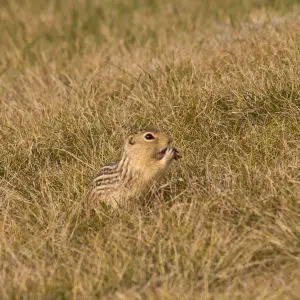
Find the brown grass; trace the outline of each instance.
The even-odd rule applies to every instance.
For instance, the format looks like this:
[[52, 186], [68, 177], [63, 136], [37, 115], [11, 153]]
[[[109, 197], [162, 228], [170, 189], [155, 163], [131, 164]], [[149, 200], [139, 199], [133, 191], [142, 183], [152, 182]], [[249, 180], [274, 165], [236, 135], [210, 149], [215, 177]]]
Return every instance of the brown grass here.
[[[94, 298], [117, 299], [298, 299], [300, 292], [300, 80], [300, 22], [298, 1], [178, 1], [41, 1], [11, 1], [3, 3], [0, 14], [0, 197], [0, 299], [89, 299]], [[161, 203], [153, 207], [137, 206], [130, 211], [114, 212], [100, 208], [99, 214], [86, 219], [82, 213], [84, 196], [93, 173], [105, 162], [117, 159], [125, 136], [131, 131], [154, 126], [171, 132], [183, 158], [173, 167], [162, 191]]]

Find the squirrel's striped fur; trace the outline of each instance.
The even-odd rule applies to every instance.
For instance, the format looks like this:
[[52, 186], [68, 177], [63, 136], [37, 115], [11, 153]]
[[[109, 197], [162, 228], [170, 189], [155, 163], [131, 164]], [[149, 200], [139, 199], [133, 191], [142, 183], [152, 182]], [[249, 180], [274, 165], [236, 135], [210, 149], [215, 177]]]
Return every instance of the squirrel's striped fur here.
[[121, 160], [116, 163], [110, 163], [103, 166], [92, 182], [88, 197], [88, 209], [93, 208], [102, 201], [115, 208], [124, 206], [138, 198], [145, 190], [149, 189], [154, 182], [164, 174], [171, 162], [179, 157], [177, 150], [171, 146], [172, 138], [167, 134], [152, 130], [153, 131], [143, 131], [128, 137], [125, 144]]

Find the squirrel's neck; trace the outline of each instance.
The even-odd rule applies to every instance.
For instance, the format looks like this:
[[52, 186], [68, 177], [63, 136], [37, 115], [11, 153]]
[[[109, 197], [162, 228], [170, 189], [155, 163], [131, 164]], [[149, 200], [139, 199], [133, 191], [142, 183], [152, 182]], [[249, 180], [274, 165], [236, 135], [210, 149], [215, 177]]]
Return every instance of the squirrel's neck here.
[[126, 184], [127, 184], [130, 182], [135, 180], [138, 175], [137, 173], [136, 175], [135, 164], [135, 163], [127, 154], [125, 150], [122, 155], [122, 157], [119, 163], [118, 164], [117, 170], [119, 173], [122, 181]]

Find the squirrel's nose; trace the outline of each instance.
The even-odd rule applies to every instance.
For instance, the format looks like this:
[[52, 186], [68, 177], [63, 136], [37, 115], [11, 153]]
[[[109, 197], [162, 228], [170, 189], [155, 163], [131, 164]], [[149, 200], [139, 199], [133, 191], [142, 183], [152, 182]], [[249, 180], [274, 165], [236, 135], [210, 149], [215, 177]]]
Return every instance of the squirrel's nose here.
[[170, 136], [168, 136], [168, 144], [171, 144], [173, 142], [173, 138]]

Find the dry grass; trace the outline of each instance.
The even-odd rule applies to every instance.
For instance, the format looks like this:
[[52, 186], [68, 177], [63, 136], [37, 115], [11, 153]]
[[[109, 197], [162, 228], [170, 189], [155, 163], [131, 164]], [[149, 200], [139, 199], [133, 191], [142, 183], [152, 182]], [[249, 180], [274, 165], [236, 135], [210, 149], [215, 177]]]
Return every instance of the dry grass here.
[[[298, 1], [148, 1], [22, 1], [12, 0], [3, 3], [0, 13], [0, 139], [0, 298], [87, 299], [95, 298], [116, 299], [298, 299], [300, 292], [300, 182], [300, 25]], [[82, 213], [85, 192], [95, 170], [105, 162], [118, 158], [124, 137], [129, 131], [154, 126], [171, 132], [184, 159], [174, 166], [164, 188], [162, 204], [152, 207], [136, 206], [132, 211], [114, 212], [104, 210], [88, 219]]]

